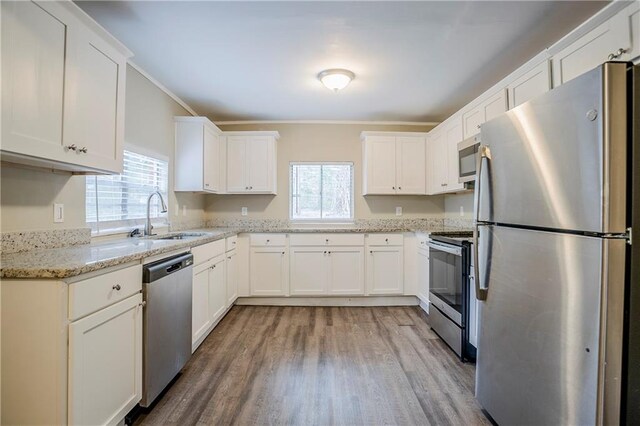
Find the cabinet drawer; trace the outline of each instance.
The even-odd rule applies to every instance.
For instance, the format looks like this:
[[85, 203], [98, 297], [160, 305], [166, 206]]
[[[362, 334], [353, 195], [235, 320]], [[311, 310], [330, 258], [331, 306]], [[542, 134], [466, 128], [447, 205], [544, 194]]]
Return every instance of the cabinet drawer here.
[[251, 246], [286, 246], [286, 234], [270, 234], [250, 234], [250, 240]]
[[403, 234], [396, 234], [380, 233], [378, 234], [369, 234], [367, 238], [368, 245], [373, 246], [403, 246]]
[[290, 245], [293, 246], [364, 246], [364, 234], [336, 233], [332, 233], [330, 234], [294, 234], [290, 235]]
[[236, 248], [237, 246], [237, 235], [236, 235], [226, 238], [226, 250], [227, 252], [232, 250]]
[[85, 280], [69, 284], [69, 316], [70, 320], [74, 320], [101, 309], [122, 300], [142, 290], [142, 265], [135, 265], [130, 267], [101, 275]]
[[197, 265], [210, 259], [225, 253], [225, 241], [226, 240], [222, 239], [217, 241], [212, 242], [198, 246], [192, 247], [191, 252], [194, 257], [194, 265]]

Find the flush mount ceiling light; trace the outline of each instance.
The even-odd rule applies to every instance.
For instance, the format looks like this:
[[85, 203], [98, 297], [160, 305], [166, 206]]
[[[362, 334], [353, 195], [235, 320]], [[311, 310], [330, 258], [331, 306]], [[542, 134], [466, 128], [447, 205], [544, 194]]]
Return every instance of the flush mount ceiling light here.
[[317, 77], [327, 88], [335, 92], [345, 88], [355, 77], [355, 74], [351, 71], [344, 69], [328, 69], [319, 73]]

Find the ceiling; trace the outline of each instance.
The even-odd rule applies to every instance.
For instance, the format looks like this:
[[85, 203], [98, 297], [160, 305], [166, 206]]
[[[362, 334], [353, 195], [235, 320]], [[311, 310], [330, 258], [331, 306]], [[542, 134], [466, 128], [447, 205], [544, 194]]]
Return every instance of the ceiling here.
[[[470, 101], [603, 7], [607, 2], [539, 1], [483, 2], [477, 1], [421, 2], [285, 2], [100, 1], [75, 2], [134, 52], [134, 62], [198, 112], [216, 121], [241, 120], [355, 120], [378, 121], [440, 121]], [[355, 72], [356, 78], [347, 88], [336, 94], [323, 87], [315, 76], [325, 68], [346, 68]]]

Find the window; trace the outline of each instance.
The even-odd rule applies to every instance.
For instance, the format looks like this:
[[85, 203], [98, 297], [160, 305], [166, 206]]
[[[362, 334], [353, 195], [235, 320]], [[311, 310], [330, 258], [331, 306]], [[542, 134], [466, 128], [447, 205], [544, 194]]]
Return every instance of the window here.
[[353, 169], [353, 163], [290, 163], [290, 220], [348, 221], [353, 219], [353, 202], [354, 198]]
[[[168, 188], [168, 162], [155, 158], [125, 150], [124, 157], [123, 173], [119, 175], [99, 176], [87, 176], [86, 181], [86, 220], [94, 232], [125, 227], [131, 227], [143, 224], [146, 217], [146, 204], [148, 196], [154, 191], [159, 190], [167, 202], [166, 196]], [[150, 217], [155, 219], [167, 216], [161, 210], [160, 200], [155, 196], [150, 207]]]

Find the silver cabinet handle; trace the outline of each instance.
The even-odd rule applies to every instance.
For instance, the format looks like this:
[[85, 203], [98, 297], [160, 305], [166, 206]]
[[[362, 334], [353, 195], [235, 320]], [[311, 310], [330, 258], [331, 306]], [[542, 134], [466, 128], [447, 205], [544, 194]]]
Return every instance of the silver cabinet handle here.
[[80, 153], [85, 153], [85, 155], [88, 151], [88, 148], [86, 147], [82, 147], [84, 148], [81, 148], [77, 151]]
[[121, 290], [121, 286], [118, 284], [115, 285], [111, 288], [115, 290], [117, 291]]
[[623, 48], [619, 48], [615, 53], [612, 53], [608, 55], [608, 59], [609, 61], [620, 58], [623, 54], [627, 52], [628, 49]]
[[77, 150], [77, 146], [74, 144], [66, 146], [65, 145], [65, 149], [69, 151], [69, 150], [71, 151], [75, 151]]

